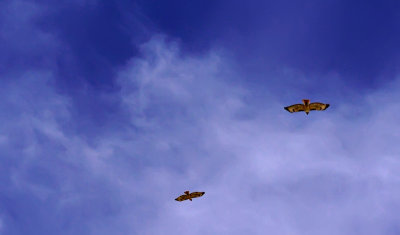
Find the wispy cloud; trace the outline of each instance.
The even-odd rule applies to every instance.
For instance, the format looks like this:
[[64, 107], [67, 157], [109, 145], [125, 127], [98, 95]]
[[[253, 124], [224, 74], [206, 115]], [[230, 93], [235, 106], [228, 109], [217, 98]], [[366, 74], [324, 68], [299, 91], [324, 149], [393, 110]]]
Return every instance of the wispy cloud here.
[[[124, 82], [130, 76], [131, 83], [123, 83], [123, 95], [133, 114], [133, 123], [144, 130], [150, 141], [138, 156], [146, 157], [152, 148], [151, 158], [158, 161], [146, 171], [140, 189], [158, 209], [151, 225], [140, 230], [142, 234], [175, 233], [225, 233], [242, 234], [246, 232], [261, 234], [268, 232], [283, 234], [323, 233], [332, 234], [353, 234], [357, 232], [375, 234], [385, 231], [395, 231], [396, 225], [392, 222], [399, 220], [394, 209], [398, 207], [395, 195], [399, 195], [397, 188], [400, 183], [395, 169], [399, 167], [398, 157], [400, 150], [396, 145], [399, 140], [397, 123], [398, 117], [396, 85], [371, 94], [360, 103], [345, 102], [335, 103], [334, 108], [320, 113], [313, 113], [309, 116], [285, 113], [278, 101], [264, 102], [267, 109], [256, 113], [244, 119], [237, 115], [247, 106], [253, 106], [243, 99], [248, 92], [242, 87], [238, 88], [224, 81], [227, 77], [221, 70], [214, 70], [215, 65], [229, 66], [221, 56], [198, 59], [180, 57], [176, 47], [169, 48], [158, 40], [146, 44], [147, 53], [144, 59], [134, 61], [131, 72], [123, 72]], [[171, 188], [175, 191], [190, 189], [207, 191], [205, 197], [193, 203], [177, 204], [162, 194], [171, 194]], [[360, 117], [348, 116], [353, 107], [359, 111]], [[173, 166], [177, 161], [183, 164]], [[212, 70], [202, 70], [203, 66]]]

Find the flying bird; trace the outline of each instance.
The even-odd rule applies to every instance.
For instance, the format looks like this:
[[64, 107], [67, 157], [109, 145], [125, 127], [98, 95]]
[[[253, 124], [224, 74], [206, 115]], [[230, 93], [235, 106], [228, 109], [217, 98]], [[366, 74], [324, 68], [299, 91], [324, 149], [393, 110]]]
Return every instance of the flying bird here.
[[303, 99], [303, 104], [296, 104], [289, 106], [283, 108], [285, 109], [291, 113], [295, 112], [299, 112], [303, 111], [308, 115], [310, 111], [317, 110], [317, 111], [321, 111], [326, 109], [331, 105], [327, 104], [315, 102], [316, 103], [310, 103], [310, 100], [306, 99]]
[[195, 198], [203, 196], [206, 193], [204, 192], [195, 192], [189, 193], [189, 191], [185, 191], [183, 195], [180, 196], [175, 199], [177, 201], [181, 201], [188, 200], [192, 201], [192, 198]]

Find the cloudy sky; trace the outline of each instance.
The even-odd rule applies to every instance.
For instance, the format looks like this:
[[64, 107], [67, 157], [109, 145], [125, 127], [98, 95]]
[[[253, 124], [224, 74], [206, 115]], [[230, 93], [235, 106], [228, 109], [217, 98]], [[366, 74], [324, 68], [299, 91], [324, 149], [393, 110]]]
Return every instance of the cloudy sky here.
[[[34, 234], [155, 235], [166, 234], [245, 234], [306, 235], [400, 234], [400, 1], [352, 1], [344, 0], [276, 1], [202, 0], [182, 1], [128, 0], [110, 1], [88, 0], [2, 0], [0, 7], [0, 235]], [[282, 107], [299, 102], [304, 98], [331, 104], [330, 108], [323, 112], [289, 114]], [[176, 203], [175, 198], [187, 190], [206, 192], [203, 198]]]

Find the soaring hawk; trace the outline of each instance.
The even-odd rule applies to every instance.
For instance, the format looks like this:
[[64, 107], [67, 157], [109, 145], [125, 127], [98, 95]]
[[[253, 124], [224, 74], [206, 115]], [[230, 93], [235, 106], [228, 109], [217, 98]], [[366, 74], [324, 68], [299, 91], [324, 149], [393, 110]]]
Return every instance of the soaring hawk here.
[[192, 201], [192, 198], [195, 198], [203, 196], [206, 193], [204, 192], [195, 192], [189, 193], [189, 191], [185, 191], [184, 194], [175, 199], [177, 201], [181, 201], [188, 200]]
[[317, 110], [317, 111], [321, 111], [326, 109], [331, 105], [327, 104], [315, 102], [316, 103], [310, 103], [310, 100], [304, 99], [303, 100], [303, 104], [296, 104], [283, 108], [285, 109], [291, 113], [295, 112], [299, 112], [303, 111], [308, 115], [310, 111]]

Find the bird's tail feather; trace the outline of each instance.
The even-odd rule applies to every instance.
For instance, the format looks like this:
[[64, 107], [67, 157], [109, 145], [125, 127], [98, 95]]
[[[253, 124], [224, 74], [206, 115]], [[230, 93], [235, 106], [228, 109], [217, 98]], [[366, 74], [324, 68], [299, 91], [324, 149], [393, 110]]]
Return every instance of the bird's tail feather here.
[[310, 100], [306, 99], [301, 100], [303, 101], [304, 105], [308, 105], [310, 102]]

